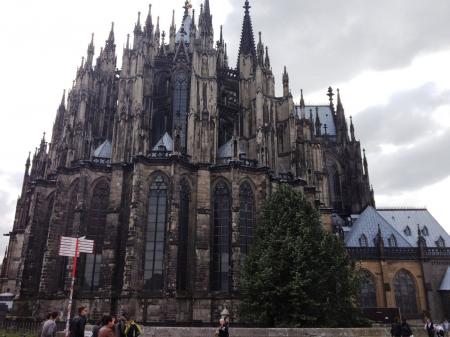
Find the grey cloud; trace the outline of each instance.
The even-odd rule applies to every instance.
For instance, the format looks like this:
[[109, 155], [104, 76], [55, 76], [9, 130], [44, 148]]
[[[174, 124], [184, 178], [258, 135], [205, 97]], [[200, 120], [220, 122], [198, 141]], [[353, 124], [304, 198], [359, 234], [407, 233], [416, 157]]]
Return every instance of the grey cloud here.
[[424, 137], [431, 136], [439, 129], [439, 122], [432, 118], [432, 113], [440, 106], [449, 103], [450, 92], [439, 92], [433, 83], [429, 83], [413, 90], [400, 92], [390, 98], [389, 102], [385, 105], [371, 107], [357, 114], [354, 119], [358, 135], [361, 135], [361, 139], [365, 147], [372, 151], [376, 152], [380, 150], [379, 144], [391, 144], [399, 146], [412, 143]]
[[369, 164], [375, 186], [375, 192], [380, 193], [394, 194], [398, 192], [413, 191], [438, 182], [450, 176], [450, 156], [448, 156], [448, 150], [450, 147], [450, 129], [444, 133], [431, 137], [424, 142], [412, 148], [403, 150], [393, 154], [385, 155], [378, 154], [373, 157]]
[[[290, 76], [292, 90], [297, 91], [301, 87], [311, 91], [324, 88], [330, 84], [347, 80], [364, 70], [372, 69], [379, 70], [396, 68], [408, 65], [414, 57], [422, 53], [444, 49], [450, 47], [450, 21], [447, 16], [450, 11], [450, 2], [446, 0], [434, 0], [432, 4], [422, 0], [393, 0], [371, 1], [349, 0], [342, 1], [320, 0], [284, 0], [277, 3], [271, 0], [249, 1], [253, 6], [251, 12], [256, 39], [258, 30], [263, 32], [263, 41], [269, 48], [274, 72], [279, 83], [283, 64], [287, 65]], [[243, 0], [232, 0], [233, 10], [224, 27], [224, 34], [230, 46], [230, 63], [235, 63], [243, 14]]]

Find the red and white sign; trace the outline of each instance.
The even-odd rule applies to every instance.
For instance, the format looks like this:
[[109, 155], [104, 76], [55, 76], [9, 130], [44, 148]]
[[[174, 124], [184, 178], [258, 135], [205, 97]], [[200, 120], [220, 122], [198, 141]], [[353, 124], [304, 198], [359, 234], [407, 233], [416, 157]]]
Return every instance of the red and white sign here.
[[62, 236], [60, 241], [59, 254], [61, 256], [75, 257], [77, 249], [77, 239], [78, 241], [78, 251], [77, 258], [79, 255], [79, 253], [85, 253], [92, 254], [94, 249], [94, 240], [88, 240], [83, 237], [79, 238], [68, 237]]

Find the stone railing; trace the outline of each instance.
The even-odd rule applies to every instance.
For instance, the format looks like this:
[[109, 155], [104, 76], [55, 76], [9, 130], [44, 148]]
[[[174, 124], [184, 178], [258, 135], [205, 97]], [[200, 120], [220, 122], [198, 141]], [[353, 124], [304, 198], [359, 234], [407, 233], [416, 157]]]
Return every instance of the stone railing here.
[[446, 258], [450, 259], [450, 248], [438, 248], [434, 247], [424, 248], [422, 255], [421, 249], [417, 247], [384, 247], [381, 249], [378, 247], [347, 247], [347, 251], [352, 258], [359, 260], [376, 260], [380, 259], [397, 260], [414, 260], [422, 258]]

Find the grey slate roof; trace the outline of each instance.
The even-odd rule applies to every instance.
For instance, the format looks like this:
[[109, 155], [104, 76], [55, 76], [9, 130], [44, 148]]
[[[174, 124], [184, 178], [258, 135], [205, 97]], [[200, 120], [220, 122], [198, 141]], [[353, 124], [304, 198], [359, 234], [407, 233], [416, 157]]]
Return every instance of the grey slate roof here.
[[447, 269], [447, 270], [441, 283], [439, 291], [450, 291], [450, 265]]
[[109, 140], [105, 140], [94, 152], [94, 157], [102, 158], [106, 158], [110, 159], [112, 156], [112, 145], [110, 141]]
[[179, 43], [181, 39], [181, 29], [184, 28], [184, 41], [185, 43], [189, 43], [190, 41], [190, 30], [192, 19], [190, 15], [189, 15], [184, 18], [182, 25], [176, 34], [176, 43]]
[[[325, 134], [325, 124], [326, 126], [327, 134], [331, 136], [336, 136], [336, 129], [332, 111], [329, 106], [320, 106], [307, 105], [305, 108], [305, 116], [308, 120], [310, 116], [310, 110], [312, 110], [313, 119], [315, 123], [316, 107], [318, 107], [318, 113], [320, 121], [322, 125], [321, 130], [322, 134]], [[296, 104], [295, 108], [296, 116], [300, 119], [300, 106]]]
[[[229, 158], [233, 157], [233, 147], [232, 140], [229, 140], [229, 141], [220, 147], [218, 151], [218, 157], [221, 158]], [[245, 155], [245, 153], [244, 144], [240, 142], [239, 143], [239, 155]]]
[[[427, 209], [378, 209], [377, 212], [399, 232], [412, 246], [417, 246], [418, 238], [418, 225], [422, 231], [425, 226], [428, 230], [428, 235], [423, 235], [428, 247], [437, 247], [436, 240], [437, 242], [441, 236], [445, 242], [445, 247], [450, 247], [450, 236], [429, 212]], [[411, 236], [408, 236], [403, 232], [408, 225], [411, 230]]]
[[153, 148], [153, 151], [160, 151], [160, 147], [164, 146], [166, 150], [167, 151], [172, 152], [173, 150], [173, 141], [170, 135], [166, 132], [163, 136]]
[[345, 236], [345, 242], [348, 247], [360, 247], [359, 239], [364, 235], [367, 239], [368, 243], [368, 247], [375, 247], [375, 239], [377, 235], [379, 226], [383, 236], [385, 246], [389, 248], [388, 238], [393, 235], [395, 238], [397, 243], [397, 247], [411, 247], [412, 245], [389, 223], [377, 212], [378, 211], [369, 205], [361, 214], [351, 228], [349, 233]]

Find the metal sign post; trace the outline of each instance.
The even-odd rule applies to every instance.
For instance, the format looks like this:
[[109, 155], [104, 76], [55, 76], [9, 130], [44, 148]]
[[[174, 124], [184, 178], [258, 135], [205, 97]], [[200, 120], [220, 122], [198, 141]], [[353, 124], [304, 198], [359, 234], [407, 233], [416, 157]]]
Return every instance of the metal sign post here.
[[73, 297], [75, 280], [76, 280], [77, 263], [78, 257], [80, 253], [85, 253], [92, 254], [94, 250], [94, 240], [86, 240], [85, 237], [78, 238], [66, 237], [62, 236], [60, 241], [59, 256], [63, 256], [72, 257], [72, 262], [71, 283], [69, 293], [68, 309], [66, 327], [65, 336], [68, 337], [69, 336], [69, 332], [71, 316]]

